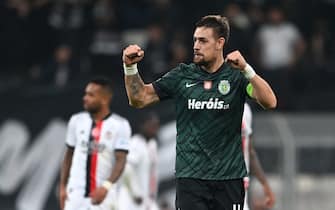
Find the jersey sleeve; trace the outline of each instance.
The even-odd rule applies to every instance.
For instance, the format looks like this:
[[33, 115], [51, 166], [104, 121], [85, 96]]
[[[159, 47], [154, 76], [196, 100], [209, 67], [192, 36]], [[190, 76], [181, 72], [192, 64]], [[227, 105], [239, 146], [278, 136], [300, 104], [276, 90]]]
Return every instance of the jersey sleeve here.
[[177, 75], [180, 73], [182, 64], [178, 66], [167, 73], [160, 78], [153, 82], [152, 84], [155, 90], [155, 91], [161, 101], [162, 100], [172, 98], [175, 96], [177, 88], [176, 88], [179, 81], [180, 81], [180, 77]]
[[77, 138], [76, 140], [75, 129], [76, 117], [74, 116], [72, 116], [69, 121], [67, 126], [66, 139], [66, 145], [72, 148], [74, 148], [76, 144]]
[[124, 150], [128, 151], [129, 149], [130, 140], [131, 134], [131, 128], [128, 121], [126, 121], [121, 123], [118, 132], [118, 134], [115, 141], [114, 149], [117, 150]]
[[127, 161], [131, 164], [133, 165], [137, 165], [140, 161], [141, 163], [143, 148], [142, 150], [141, 145], [139, 145], [136, 138], [138, 137], [134, 136], [133, 136], [130, 141], [129, 153], [127, 157]]

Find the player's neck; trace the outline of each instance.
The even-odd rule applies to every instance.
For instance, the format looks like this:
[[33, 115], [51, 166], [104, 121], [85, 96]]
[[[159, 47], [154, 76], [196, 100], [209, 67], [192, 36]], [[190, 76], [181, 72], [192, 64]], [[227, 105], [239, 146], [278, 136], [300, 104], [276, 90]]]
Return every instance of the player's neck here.
[[92, 117], [95, 122], [98, 122], [103, 120], [110, 114], [110, 110], [107, 108], [103, 108], [102, 110], [96, 113], [92, 114]]
[[224, 60], [223, 55], [220, 56], [216, 59], [212, 61], [214, 62], [210, 62], [207, 66], [202, 66], [203, 69], [209, 73], [214, 73], [219, 70], [222, 65], [224, 62]]

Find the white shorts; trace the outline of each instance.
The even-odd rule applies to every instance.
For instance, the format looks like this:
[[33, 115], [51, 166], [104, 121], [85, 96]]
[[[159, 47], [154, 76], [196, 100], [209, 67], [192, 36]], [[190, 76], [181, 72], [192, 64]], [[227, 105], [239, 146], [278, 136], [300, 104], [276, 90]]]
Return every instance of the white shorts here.
[[145, 210], [145, 207], [143, 203], [141, 204], [136, 204], [133, 199], [127, 188], [125, 186], [121, 186], [119, 197], [119, 202], [118, 200], [119, 208], [118, 210]]
[[133, 199], [131, 195], [126, 187], [122, 186], [120, 190], [118, 205], [118, 210], [159, 210], [157, 203], [148, 199], [143, 199], [145, 200], [141, 203], [143, 204], [136, 204]]
[[88, 197], [84, 197], [82, 192], [77, 191], [73, 191], [68, 193], [68, 197], [66, 201], [65, 202], [65, 206], [64, 210], [116, 210], [118, 205], [117, 204], [116, 190], [117, 189], [113, 188], [108, 191], [108, 192], [104, 200], [98, 205], [94, 205], [91, 203], [91, 199]]

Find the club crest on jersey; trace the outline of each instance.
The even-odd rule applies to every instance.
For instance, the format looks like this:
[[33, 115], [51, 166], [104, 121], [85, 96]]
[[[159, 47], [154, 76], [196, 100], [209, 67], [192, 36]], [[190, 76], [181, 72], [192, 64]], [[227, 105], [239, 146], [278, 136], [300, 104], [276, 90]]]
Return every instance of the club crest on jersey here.
[[105, 137], [107, 140], [111, 140], [112, 138], [112, 132], [108, 131], [105, 133]]
[[230, 84], [228, 80], [221, 80], [219, 84], [218, 85], [218, 89], [221, 94], [224, 95], [228, 94], [230, 91]]
[[212, 88], [212, 81], [204, 81], [203, 85], [204, 89], [208, 90]]

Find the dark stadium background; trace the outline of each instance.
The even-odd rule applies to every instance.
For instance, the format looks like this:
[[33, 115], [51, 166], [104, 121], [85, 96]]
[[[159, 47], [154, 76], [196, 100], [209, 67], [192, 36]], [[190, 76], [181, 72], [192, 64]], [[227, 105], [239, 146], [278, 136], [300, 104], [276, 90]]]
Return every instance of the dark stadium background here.
[[[240, 49], [242, 53], [258, 72], [275, 83], [274, 89], [280, 93], [278, 110], [265, 114], [256, 104], [250, 103], [254, 109], [254, 130], [255, 144], [261, 161], [278, 196], [278, 200], [275, 209], [311, 209], [334, 208], [335, 202], [328, 194], [335, 186], [335, 168], [333, 163], [335, 151], [335, 96], [335, 0], [281, 0], [225, 1], [173, 0], [2, 0], [0, 4], [0, 99], [0, 196], [0, 210], [38, 210], [43, 209], [54, 210], [58, 209], [57, 194], [58, 175], [53, 178], [39, 209], [28, 209], [35, 204], [20, 203], [24, 189], [36, 174], [33, 170], [42, 167], [46, 158], [56, 148], [46, 146], [34, 162], [24, 162], [29, 157], [34, 157], [32, 153], [40, 136], [54, 120], [61, 126], [65, 126], [71, 114], [82, 110], [81, 101], [83, 90], [88, 79], [96, 75], [107, 75], [114, 81], [114, 97], [112, 110], [128, 118], [135, 132], [138, 124], [136, 120], [141, 111], [129, 107], [124, 88], [121, 55], [123, 47], [130, 43], [141, 43], [146, 53], [144, 61], [138, 66], [145, 81], [150, 82], [162, 75], [178, 62], [192, 62], [192, 35], [195, 21], [205, 14], [219, 13], [228, 14], [241, 19], [231, 25], [231, 38], [224, 52]], [[256, 42], [257, 32], [266, 22], [266, 11], [274, 6], [279, 6], [284, 12], [286, 18], [300, 33], [305, 46], [301, 54], [289, 70], [284, 70], [284, 74], [277, 76], [263, 69], [259, 63], [260, 56]], [[162, 126], [174, 121], [174, 108], [170, 101], [146, 109], [155, 111], [161, 116]], [[160, 201], [171, 203], [171, 186], [173, 186], [173, 167], [170, 173], [162, 175], [160, 190]], [[25, 130], [28, 143], [22, 147], [13, 162], [9, 162], [13, 156], [13, 146], [21, 144], [14, 141]], [[281, 187], [291, 183], [295, 184], [289, 192], [295, 198], [290, 200]], [[23, 174], [13, 185], [8, 184], [11, 176], [5, 171], [14, 166], [12, 177], [18, 177]], [[293, 154], [297, 160], [293, 164], [284, 161]], [[170, 145], [160, 141], [160, 149], [174, 148]], [[59, 137], [57, 145], [61, 149], [64, 144], [64, 139]], [[16, 132], [13, 125], [21, 125], [24, 129]], [[27, 165], [34, 168], [28, 172], [21, 169]], [[294, 141], [293, 146], [284, 142], [285, 138]], [[165, 164], [174, 159], [165, 158], [160, 164]], [[255, 183], [254, 192], [259, 194], [259, 189]], [[63, 59], [66, 65], [56, 63]], [[38, 182], [31, 182], [39, 189]], [[246, 19], [249, 25], [242, 25]], [[4, 133], [5, 128], [11, 132]], [[62, 137], [64, 132], [56, 135]], [[57, 51], [59, 58], [55, 59]]]

